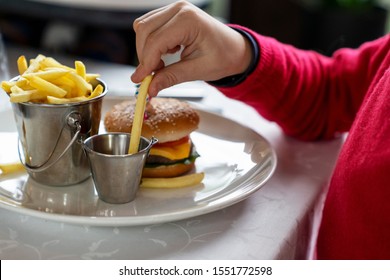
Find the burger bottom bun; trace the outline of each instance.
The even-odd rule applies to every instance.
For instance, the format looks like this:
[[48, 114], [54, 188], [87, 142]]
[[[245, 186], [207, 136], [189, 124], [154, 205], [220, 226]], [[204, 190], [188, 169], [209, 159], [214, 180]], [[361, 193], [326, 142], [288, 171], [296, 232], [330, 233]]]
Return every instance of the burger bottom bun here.
[[194, 168], [194, 163], [189, 164], [177, 163], [179, 164], [167, 165], [163, 165], [151, 168], [146, 167], [143, 169], [143, 173], [142, 176], [148, 178], [161, 178], [176, 177], [181, 175], [189, 171]]

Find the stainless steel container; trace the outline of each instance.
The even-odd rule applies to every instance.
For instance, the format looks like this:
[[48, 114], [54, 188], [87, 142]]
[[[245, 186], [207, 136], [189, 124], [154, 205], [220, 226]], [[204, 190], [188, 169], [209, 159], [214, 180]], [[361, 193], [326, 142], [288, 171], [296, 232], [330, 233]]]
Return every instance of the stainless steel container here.
[[107, 92], [107, 86], [102, 80], [97, 81], [103, 85], [104, 89], [103, 93], [97, 97], [89, 100], [77, 103], [61, 104], [43, 104], [27, 102], [25, 103], [13, 103], [12, 106], [16, 123], [19, 139], [19, 154], [22, 162], [25, 166], [30, 176], [39, 183], [55, 186], [63, 186], [75, 184], [84, 180], [90, 176], [90, 167], [85, 153], [83, 150], [83, 141], [87, 138], [98, 133], [101, 117], [101, 110], [103, 98]]
[[89, 138], [84, 142], [84, 147], [89, 159], [96, 190], [100, 199], [106, 202], [116, 204], [131, 202], [135, 197], [140, 185], [143, 169], [148, 155], [151, 148], [157, 141], [154, 137], [150, 141], [142, 136], [140, 140], [139, 151], [133, 154], [128, 154], [128, 150], [130, 141], [130, 134], [124, 133], [111, 133], [107, 134], [96, 135]]

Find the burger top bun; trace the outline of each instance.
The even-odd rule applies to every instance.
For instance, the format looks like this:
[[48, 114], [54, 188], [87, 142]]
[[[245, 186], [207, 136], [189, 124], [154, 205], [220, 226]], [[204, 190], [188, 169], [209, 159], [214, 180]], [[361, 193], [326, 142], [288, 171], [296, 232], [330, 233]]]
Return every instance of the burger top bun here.
[[[195, 110], [187, 103], [174, 98], [152, 98], [150, 102], [146, 105], [145, 114], [146, 114], [142, 128], [142, 136], [150, 139], [153, 136], [157, 138], [160, 144], [161, 143], [177, 140], [186, 136], [198, 128], [199, 120], [199, 116]], [[136, 99], [132, 99], [115, 105], [113, 107], [106, 115], [104, 121], [105, 129], [109, 132], [123, 132], [130, 133], [131, 131], [135, 109]]]

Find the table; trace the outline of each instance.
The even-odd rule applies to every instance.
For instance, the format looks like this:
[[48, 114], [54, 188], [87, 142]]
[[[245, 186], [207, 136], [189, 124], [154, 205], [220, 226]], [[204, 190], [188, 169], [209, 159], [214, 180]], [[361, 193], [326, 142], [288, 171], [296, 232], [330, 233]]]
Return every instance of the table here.
[[[216, 90], [205, 83], [196, 81], [177, 86], [171, 91], [198, 88], [203, 88], [203, 98], [193, 102], [249, 127], [266, 138], [275, 150], [278, 157], [278, 165], [272, 178], [259, 190], [245, 200], [234, 205], [212, 213], [188, 219], [172, 222], [130, 227], [107, 227], [87, 226], [51, 221], [0, 209], [0, 259], [162, 259], [192, 259], [196, 260], [231, 259], [305, 259], [310, 244], [311, 229], [316, 206], [325, 190], [342, 142], [342, 139], [323, 142], [301, 142], [285, 136], [276, 125], [263, 119], [251, 108], [237, 101], [228, 99]], [[120, 94], [128, 84], [128, 77], [134, 68], [128, 66], [86, 61], [87, 68], [93, 72], [100, 72], [103, 78], [109, 85], [113, 94]], [[14, 63], [21, 50], [12, 48], [8, 52], [12, 75], [16, 74]], [[9, 124], [8, 129], [12, 130], [13, 126]]]

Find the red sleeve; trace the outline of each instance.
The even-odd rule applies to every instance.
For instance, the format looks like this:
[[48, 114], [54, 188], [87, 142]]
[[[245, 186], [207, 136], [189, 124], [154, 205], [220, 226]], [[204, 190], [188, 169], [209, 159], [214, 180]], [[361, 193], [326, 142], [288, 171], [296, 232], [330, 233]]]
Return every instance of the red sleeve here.
[[330, 58], [313, 51], [306, 51], [298, 49], [290, 45], [283, 44], [271, 38], [260, 35], [248, 29], [240, 27], [250, 33], [256, 40], [260, 47], [260, 55], [259, 62], [254, 72], [238, 85], [233, 87], [223, 87], [217, 88], [228, 97], [240, 100], [252, 106], [264, 117], [279, 124], [286, 134], [305, 140], [329, 139], [341, 132], [348, 131], [360, 106], [365, 95], [374, 79], [384, 57], [389, 50], [390, 34], [375, 41], [364, 44], [358, 49], [340, 49]]

